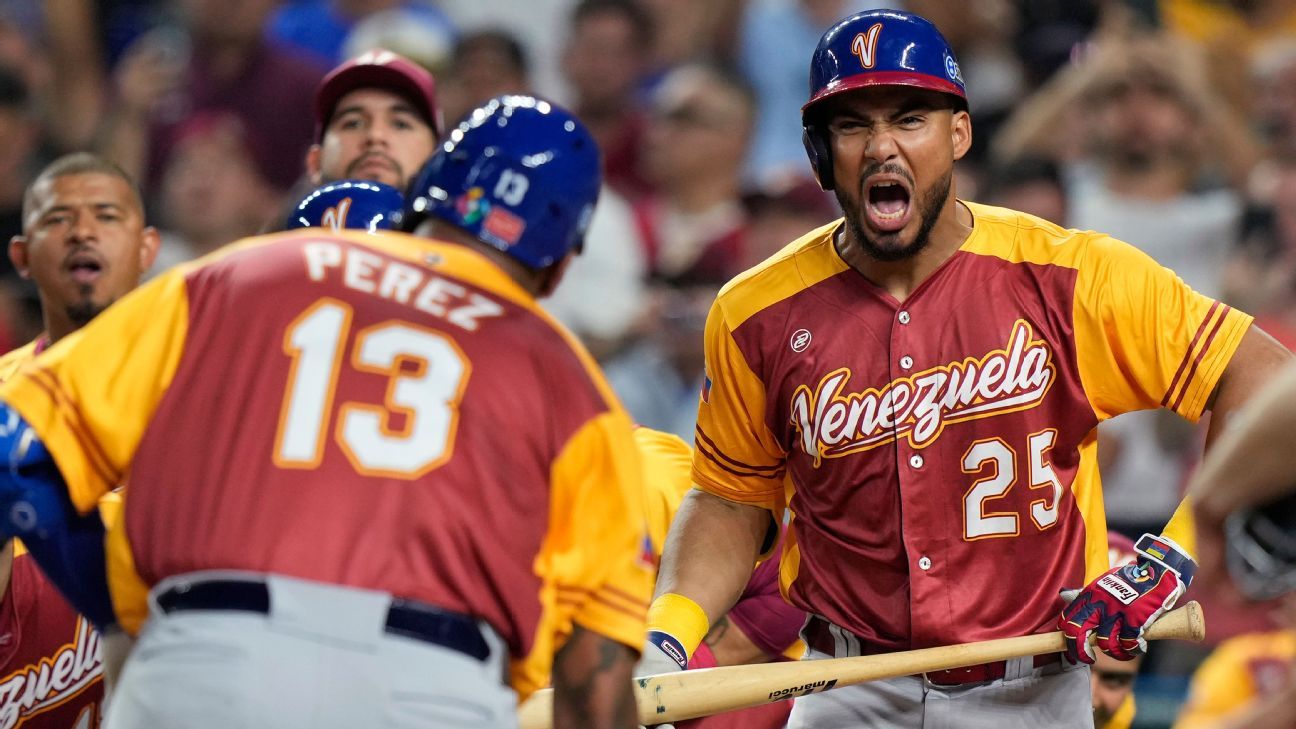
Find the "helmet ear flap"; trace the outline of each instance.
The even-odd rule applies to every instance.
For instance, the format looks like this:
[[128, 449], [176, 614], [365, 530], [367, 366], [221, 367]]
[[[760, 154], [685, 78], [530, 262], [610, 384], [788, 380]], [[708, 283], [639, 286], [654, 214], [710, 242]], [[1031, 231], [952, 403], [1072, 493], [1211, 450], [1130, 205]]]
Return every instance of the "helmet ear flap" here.
[[829, 147], [827, 132], [820, 125], [806, 122], [803, 126], [803, 143], [821, 190], [830, 191], [834, 189], [832, 162], [832, 156]]

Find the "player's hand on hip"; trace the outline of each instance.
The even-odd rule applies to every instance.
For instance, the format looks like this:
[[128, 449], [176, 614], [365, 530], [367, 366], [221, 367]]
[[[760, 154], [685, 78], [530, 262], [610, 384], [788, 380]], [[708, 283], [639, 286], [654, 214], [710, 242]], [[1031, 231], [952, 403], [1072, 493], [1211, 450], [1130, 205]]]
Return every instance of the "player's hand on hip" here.
[[1097, 648], [1119, 660], [1129, 660], [1146, 650], [1145, 628], [1174, 605], [1190, 584], [1196, 569], [1196, 563], [1178, 544], [1164, 537], [1145, 534], [1136, 543], [1137, 561], [1108, 571], [1079, 591], [1063, 610], [1057, 627], [1065, 634], [1067, 659], [1093, 664], [1096, 655], [1089, 643], [1090, 635], [1094, 637]]

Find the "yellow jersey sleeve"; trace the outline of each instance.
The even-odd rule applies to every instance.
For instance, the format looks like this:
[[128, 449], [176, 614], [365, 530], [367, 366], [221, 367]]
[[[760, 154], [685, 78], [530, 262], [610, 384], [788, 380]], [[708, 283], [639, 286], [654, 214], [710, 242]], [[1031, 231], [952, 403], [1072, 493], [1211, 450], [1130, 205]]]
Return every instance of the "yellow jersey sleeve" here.
[[0, 388], [0, 397], [22, 415], [49, 449], [64, 478], [73, 504], [83, 514], [96, 507], [101, 497], [121, 483], [149, 421], [174, 375], [186, 338], [188, 310], [183, 269], [170, 271], [121, 299], [86, 326], [55, 343]]
[[1132, 246], [1098, 234], [1088, 241], [1089, 248], [1078, 269], [1074, 298], [1074, 321], [1079, 375], [1095, 413], [1102, 420], [1127, 411], [1165, 407], [1194, 422], [1200, 417], [1215, 386], [1253, 318], [1194, 291], [1170, 271]]
[[521, 700], [549, 682], [552, 655], [560, 649], [576, 625], [638, 650], [644, 642], [646, 613], [654, 578], [650, 557], [646, 556], [642, 476], [628, 416], [617, 407], [591, 419], [570, 439], [552, 468], [549, 531], [534, 566], [542, 581], [542, 616], [531, 653], [513, 664], [513, 685]]
[[1243, 635], [1223, 642], [1198, 668], [1192, 678], [1187, 699], [1173, 729], [1195, 729], [1212, 726], [1221, 719], [1245, 707], [1260, 695], [1249, 666], [1268, 660], [1288, 666], [1296, 655], [1296, 633], [1289, 631], [1273, 633]]
[[21, 347], [14, 349], [0, 357], [0, 382], [9, 380], [22, 366], [36, 357], [37, 352], [44, 340], [44, 335]]
[[711, 308], [705, 328], [705, 379], [699, 406], [693, 465], [693, 482], [699, 488], [722, 498], [764, 507], [777, 514], [782, 514], [784, 496], [783, 479], [786, 455], [766, 425], [766, 388], [749, 364], [738, 346], [725, 316], [723, 292]]
[[688, 445], [676, 435], [641, 427], [635, 429], [635, 440], [639, 451], [644, 478], [645, 512], [649, 537], [652, 543], [654, 557], [659, 559], [672, 521], [686, 493], [692, 489], [691, 469], [692, 451]]

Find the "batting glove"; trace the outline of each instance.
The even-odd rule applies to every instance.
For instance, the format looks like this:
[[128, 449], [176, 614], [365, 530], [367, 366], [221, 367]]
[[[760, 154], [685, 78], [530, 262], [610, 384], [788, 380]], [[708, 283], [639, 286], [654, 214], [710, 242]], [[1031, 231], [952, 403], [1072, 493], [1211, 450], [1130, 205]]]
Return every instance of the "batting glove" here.
[[650, 630], [639, 661], [635, 668], [634, 676], [639, 677], [685, 670], [689, 661], [689, 657], [680, 640], [669, 633], [658, 630]]
[[1144, 534], [1136, 545], [1137, 561], [1108, 571], [1081, 590], [1063, 610], [1058, 626], [1065, 635], [1066, 656], [1073, 664], [1077, 661], [1093, 664], [1096, 654], [1088, 642], [1092, 633], [1099, 649], [1119, 660], [1129, 660], [1146, 650], [1145, 629], [1165, 611], [1172, 608], [1191, 582], [1196, 570], [1196, 564], [1181, 547], [1167, 537]]

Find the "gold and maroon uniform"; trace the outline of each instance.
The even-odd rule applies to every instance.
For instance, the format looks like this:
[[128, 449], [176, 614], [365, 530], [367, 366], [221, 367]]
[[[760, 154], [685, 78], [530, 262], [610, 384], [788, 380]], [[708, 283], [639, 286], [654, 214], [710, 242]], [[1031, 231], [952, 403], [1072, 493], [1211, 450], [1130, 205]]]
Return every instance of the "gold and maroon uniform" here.
[[548, 677], [549, 659], [576, 624], [638, 650], [652, 574], [642, 557], [644, 497], [630, 423], [584, 350], [499, 268], [469, 248], [402, 235], [328, 234], [314, 230], [255, 239], [158, 277], [55, 346], [0, 391], [34, 428], [59, 464], [75, 506], [85, 511], [128, 474], [124, 539], [109, 539], [109, 550], [129, 549], [145, 585], [196, 570], [229, 569], [268, 573], [390, 593], [482, 619], [502, 636], [513, 656], [512, 683], [523, 699]]
[[[699, 410], [693, 478], [698, 487], [727, 499], [792, 512], [780, 577], [790, 602], [846, 630], [845, 634], [813, 618], [805, 631], [810, 643], [866, 653], [962, 643], [1045, 631], [1057, 624], [1061, 588], [1080, 588], [1109, 568], [1094, 426], [1125, 411], [1163, 407], [1197, 420], [1252, 319], [1193, 291], [1171, 273], [1131, 246], [1097, 233], [1072, 231], [1005, 209], [964, 202], [974, 217], [974, 228], [960, 248], [901, 303], [844, 263], [832, 244], [841, 221], [811, 232], [723, 288], [711, 311], [705, 334], [708, 378]], [[1190, 546], [1192, 529], [1177, 518], [1166, 535]]]
[[[45, 576], [20, 542], [15, 540], [12, 573], [0, 603], [0, 729], [91, 729], [99, 725], [103, 692], [101, 651], [98, 633], [91, 624], [77, 613]], [[48, 340], [43, 336], [0, 357], [0, 381], [6, 380], [48, 346]]]

